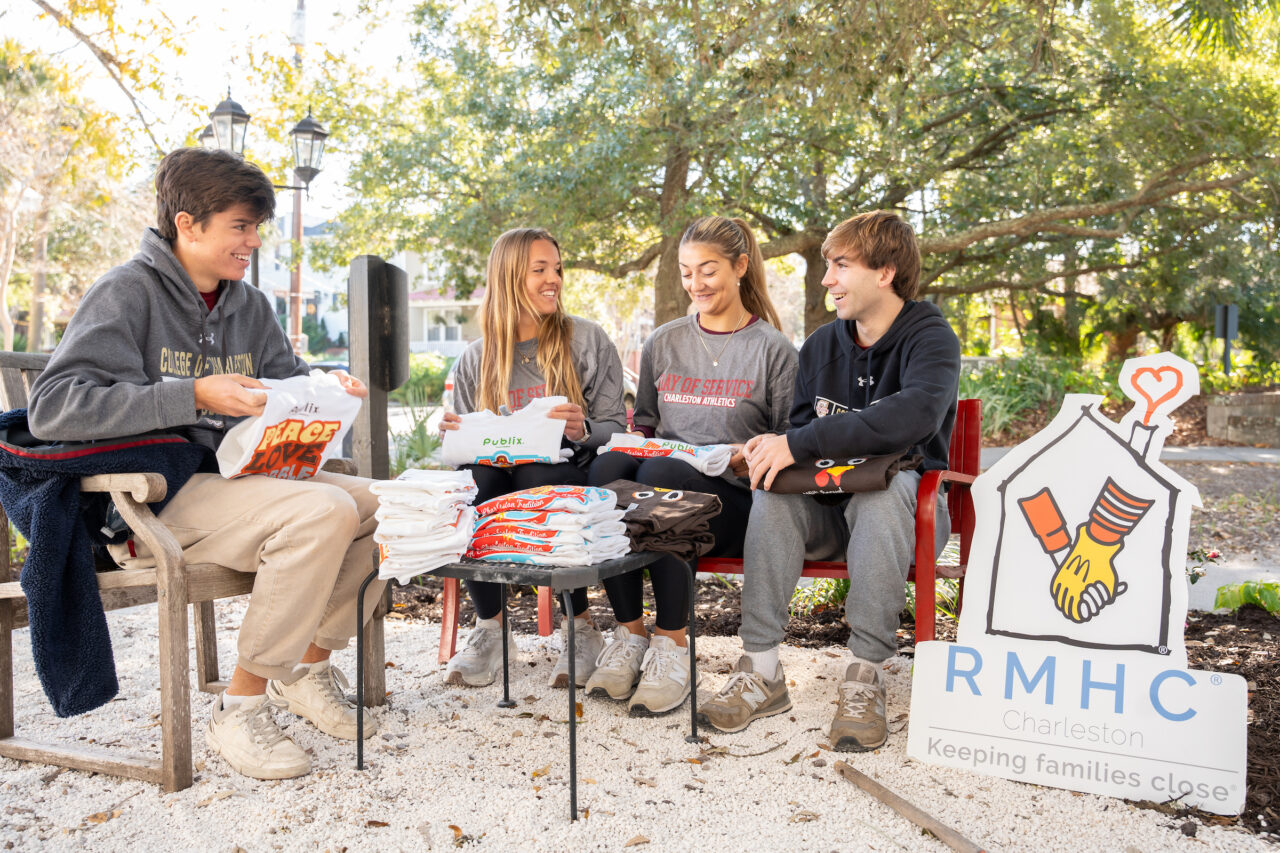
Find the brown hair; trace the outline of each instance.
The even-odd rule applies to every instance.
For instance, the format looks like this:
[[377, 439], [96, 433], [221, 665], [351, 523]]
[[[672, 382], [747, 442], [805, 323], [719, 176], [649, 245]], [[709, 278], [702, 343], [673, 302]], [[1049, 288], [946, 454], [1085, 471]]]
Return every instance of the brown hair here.
[[187, 212], [196, 224], [205, 223], [213, 216], [239, 204], [248, 205], [260, 223], [273, 217], [275, 206], [275, 191], [269, 179], [261, 169], [237, 154], [217, 149], [183, 148], [171, 152], [162, 159], [155, 176], [158, 231], [171, 242], [177, 238], [175, 219], [180, 212]]
[[740, 256], [746, 255], [748, 259], [747, 269], [740, 280], [740, 297], [744, 307], [752, 314], [763, 318], [775, 328], [780, 328], [780, 320], [768, 293], [762, 255], [752, 230], [745, 221], [718, 216], [710, 216], [695, 220], [686, 229], [679, 244], [699, 243], [712, 246], [734, 264]]
[[827, 236], [822, 246], [822, 257], [844, 256], [860, 262], [870, 269], [878, 270], [891, 266], [896, 270], [891, 287], [902, 300], [912, 300], [918, 293], [921, 258], [915, 234], [910, 225], [892, 211], [878, 210], [857, 215], [840, 223]]
[[[507, 231], [496, 240], [489, 255], [486, 273], [486, 289], [480, 309], [480, 321], [483, 337], [479, 385], [477, 396], [479, 408], [497, 412], [500, 406], [507, 404], [511, 367], [514, 360], [519, 318], [522, 312], [534, 317], [538, 316], [529, 298], [526, 284], [531, 246], [535, 241], [546, 240], [560, 250], [559, 244], [549, 232], [540, 228], [521, 228]], [[580, 379], [571, 357], [572, 322], [557, 300], [557, 310], [540, 318], [537, 333], [537, 364], [547, 383], [547, 395], [562, 395], [586, 410]]]

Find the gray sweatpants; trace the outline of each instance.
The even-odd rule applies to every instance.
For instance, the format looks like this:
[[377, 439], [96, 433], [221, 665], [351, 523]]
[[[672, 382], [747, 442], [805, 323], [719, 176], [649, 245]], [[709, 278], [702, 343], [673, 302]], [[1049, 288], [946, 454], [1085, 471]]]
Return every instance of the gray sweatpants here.
[[[847, 647], [857, 656], [876, 663], [896, 654], [895, 636], [905, 599], [905, 583], [914, 553], [916, 497], [921, 474], [910, 471], [897, 473], [886, 491], [856, 493], [841, 505], [822, 505], [809, 496], [755, 491], [744, 544], [744, 578], [740, 638], [746, 651], [765, 651], [779, 645], [784, 638], [790, 601], [806, 560], [836, 560], [845, 555], [850, 567], [851, 588], [844, 607], [851, 632]], [[941, 553], [951, 531], [944, 495], [937, 502], [935, 553]]]

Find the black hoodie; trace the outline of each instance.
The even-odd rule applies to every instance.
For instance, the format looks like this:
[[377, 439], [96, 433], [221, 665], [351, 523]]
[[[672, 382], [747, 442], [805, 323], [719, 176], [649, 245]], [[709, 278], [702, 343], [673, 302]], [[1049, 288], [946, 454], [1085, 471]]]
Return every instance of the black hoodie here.
[[948, 468], [949, 442], [956, 415], [960, 360], [959, 341], [938, 308], [931, 303], [907, 301], [886, 333], [866, 350], [854, 343], [855, 322], [838, 319], [818, 329], [802, 345], [787, 439], [792, 455], [798, 461], [886, 454], [903, 450], [924, 455], [924, 470]]

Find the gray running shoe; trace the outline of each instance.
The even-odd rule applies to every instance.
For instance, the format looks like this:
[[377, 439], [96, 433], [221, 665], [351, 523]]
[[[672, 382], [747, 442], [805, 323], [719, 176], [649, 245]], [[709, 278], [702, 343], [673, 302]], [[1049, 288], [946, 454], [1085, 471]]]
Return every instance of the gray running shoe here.
[[838, 705], [830, 730], [830, 740], [835, 750], [845, 752], [861, 752], [877, 749], [887, 742], [886, 699], [881, 670], [878, 665], [856, 661], [848, 666], [844, 681], [840, 684]]
[[586, 688], [588, 695], [607, 695], [614, 700], [625, 700], [631, 696], [640, 677], [642, 660], [649, 646], [648, 638], [633, 634], [625, 626], [617, 626], [614, 631], [614, 639], [605, 647], [596, 660], [596, 669], [587, 682]]
[[769, 680], [754, 672], [750, 656], [743, 655], [737, 663], [735, 670], [723, 687], [712, 697], [698, 702], [699, 721], [725, 732], [736, 732], [742, 730], [754, 719], [781, 713], [791, 709], [792, 705], [786, 685], [784, 672], [779, 664], [777, 680]]
[[[574, 626], [575, 634], [575, 676], [576, 686], [580, 688], [585, 686], [596, 669], [596, 660], [604, 649], [605, 641], [601, 631], [582, 617], [576, 617]], [[553, 670], [549, 683], [553, 688], [567, 688], [569, 663], [568, 650], [568, 627], [567, 620], [562, 620], [561, 632], [564, 645]]]

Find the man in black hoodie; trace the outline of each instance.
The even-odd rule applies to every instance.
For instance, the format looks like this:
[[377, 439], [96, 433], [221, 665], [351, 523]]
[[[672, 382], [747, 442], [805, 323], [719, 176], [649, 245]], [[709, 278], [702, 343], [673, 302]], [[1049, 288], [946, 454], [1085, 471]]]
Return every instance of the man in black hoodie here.
[[[852, 584], [845, 606], [854, 661], [846, 669], [830, 734], [834, 748], [847, 752], [876, 749], [888, 739], [881, 662], [896, 653], [895, 637], [914, 545], [914, 519], [920, 471], [899, 472], [885, 491], [857, 493], [834, 504], [808, 496], [768, 492], [778, 472], [796, 462], [903, 453], [922, 455], [924, 470], [947, 468], [950, 434], [956, 417], [960, 343], [936, 305], [916, 301], [921, 257], [912, 228], [893, 212], [877, 211], [853, 217], [832, 230], [821, 248], [829, 266], [823, 282], [834, 302], [837, 318], [811, 335], [802, 347], [789, 431], [755, 437], [744, 446], [754, 492], [745, 545], [741, 638], [745, 652], [729, 680], [713, 698], [698, 705], [705, 721], [724, 731], [739, 731], [755, 719], [792, 708], [778, 654], [788, 617], [788, 606], [805, 559], [848, 559]], [[940, 552], [950, 532], [945, 500], [938, 500], [936, 548]]]

